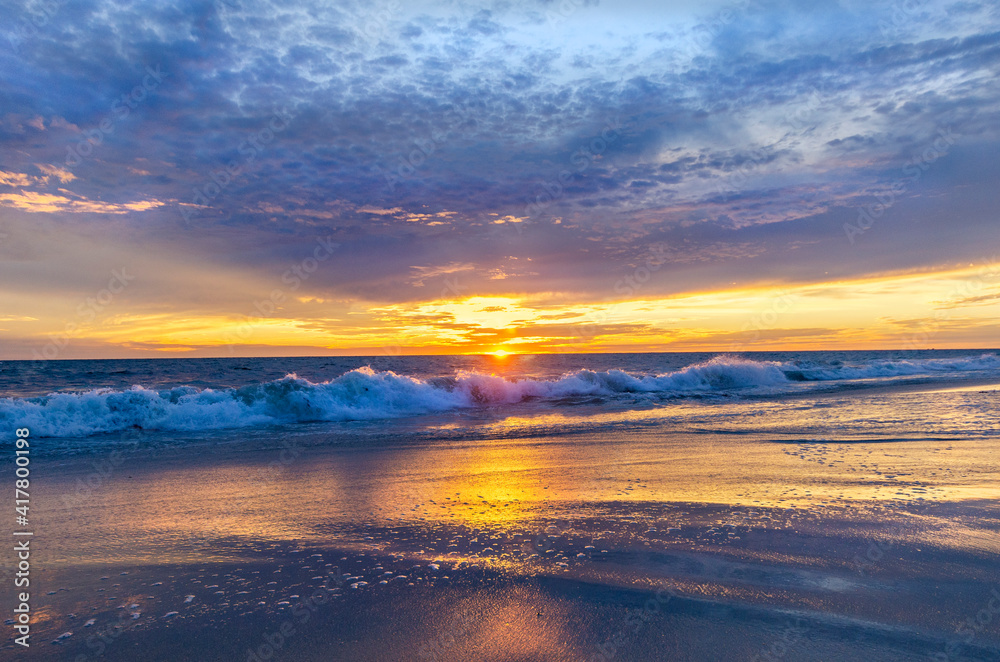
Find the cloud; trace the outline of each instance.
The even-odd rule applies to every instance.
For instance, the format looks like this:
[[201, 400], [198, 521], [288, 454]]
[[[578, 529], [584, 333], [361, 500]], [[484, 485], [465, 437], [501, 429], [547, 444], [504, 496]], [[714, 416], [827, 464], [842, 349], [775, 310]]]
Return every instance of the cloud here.
[[61, 183], [65, 184], [78, 178], [73, 173], [63, 168], [46, 164], [34, 164], [45, 176], [42, 183], [47, 183], [49, 178], [56, 179]]
[[16, 173], [0, 172], [0, 185], [16, 187], [25, 187], [30, 185], [37, 179], [28, 175], [20, 173]]
[[1000, 292], [962, 298], [954, 301], [950, 301], [938, 307], [944, 309], [951, 309], [974, 305], [992, 304], [996, 302], [1000, 301]]
[[77, 197], [28, 191], [17, 193], [0, 193], [0, 206], [11, 207], [33, 213], [53, 213], [57, 212], [72, 213], [91, 213], [122, 214], [145, 211], [163, 206], [163, 202], [152, 200], [144, 200], [119, 204], [100, 202]]
[[[391, 4], [214, 2], [155, 7], [97, 0], [56, 11], [48, 25], [0, 54], [5, 111], [0, 120], [0, 196], [6, 232], [50, 215], [62, 235], [119, 244], [126, 236], [146, 252], [189, 256], [268, 283], [311, 256], [317, 237], [334, 239], [342, 248], [302, 283], [303, 295], [317, 299], [411, 305], [437, 297], [459, 282], [462, 296], [549, 295], [575, 301], [621, 299], [615, 285], [633, 275], [652, 245], [665, 244], [667, 260], [642, 286], [650, 295], [667, 296], [756, 283], [809, 283], [939, 268], [976, 259], [997, 238], [996, 150], [1000, 147], [1000, 18], [989, 4], [928, 1], [912, 16], [889, 2], [803, 6], [784, 2], [647, 4], [453, 3]], [[886, 207], [852, 243], [843, 230], [873, 204]], [[955, 136], [954, 144], [926, 159], [943, 129]], [[154, 91], [143, 88], [150, 69], [164, 74]], [[41, 243], [18, 234], [19, 246]], [[291, 117], [279, 130], [275, 113]], [[97, 224], [87, 214], [113, 215]], [[69, 160], [70, 149], [88, 156]]]
[[61, 183], [65, 183], [73, 181], [76, 177], [70, 172], [64, 169], [46, 164], [34, 164], [43, 174], [42, 176], [34, 176], [21, 173], [13, 173], [0, 171], [0, 185], [16, 187], [21, 188], [33, 186], [44, 186], [49, 184], [50, 180], [57, 180]]
[[454, 262], [446, 265], [436, 266], [414, 266], [410, 267], [415, 274], [410, 281], [415, 287], [423, 287], [427, 281], [442, 276], [474, 271], [476, 269], [476, 265], [472, 263], [464, 263]]

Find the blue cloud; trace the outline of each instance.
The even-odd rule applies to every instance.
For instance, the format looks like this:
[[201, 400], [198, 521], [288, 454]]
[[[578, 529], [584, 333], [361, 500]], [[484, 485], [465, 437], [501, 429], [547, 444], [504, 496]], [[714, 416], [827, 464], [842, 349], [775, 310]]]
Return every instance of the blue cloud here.
[[[976, 245], [951, 238], [970, 228], [989, 233], [982, 220], [995, 195], [988, 156], [972, 146], [998, 143], [1000, 88], [995, 72], [1000, 53], [1000, 19], [988, 4], [929, 2], [921, 12], [899, 17], [891, 3], [870, 3], [863, 13], [791, 2], [735, 3], [735, 14], [680, 15], [649, 9], [633, 18], [591, 5], [538, 27], [520, 7], [424, 7], [399, 12], [361, 3], [277, 5], [233, 0], [150, 7], [97, 1], [63, 6], [39, 28], [19, 31], [0, 55], [3, 171], [26, 172], [38, 162], [70, 167], [76, 180], [39, 187], [112, 202], [156, 198], [167, 206], [130, 216], [135, 234], [248, 267], [272, 268], [292, 258], [318, 233], [335, 236], [351, 249], [342, 262], [311, 282], [331, 292], [385, 299], [424, 296], [405, 283], [413, 263], [468, 261], [491, 265], [518, 251], [529, 251], [541, 275], [517, 287], [543, 290], [556, 278], [563, 289], [585, 292], [613, 274], [622, 257], [660, 239], [684, 247], [672, 286], [699, 287], [740, 280], [836, 272], [853, 273], [964, 260]], [[901, 178], [908, 164], [922, 173], [895, 196], [893, 215], [910, 209], [921, 225], [906, 232], [929, 243], [906, 241], [874, 267], [868, 254], [845, 240], [842, 228], [865, 203]], [[259, 244], [252, 253], [209, 254], [205, 234]], [[941, 129], [957, 136], [940, 159], [913, 164], [914, 157], [932, 148]], [[884, 250], [898, 222], [887, 218], [863, 238]], [[526, 219], [518, 232], [493, 221], [508, 215]], [[153, 89], [141, 90], [151, 68], [164, 75]], [[483, 278], [476, 285], [485, 291], [512, 285]], [[22, 8], [11, 8], [15, 26], [32, 19]], [[400, 209], [398, 214], [372, 215], [365, 208]], [[952, 200], [946, 211], [926, 202]], [[71, 166], [67, 154], [88, 150]], [[552, 5], [529, 7], [543, 17]]]

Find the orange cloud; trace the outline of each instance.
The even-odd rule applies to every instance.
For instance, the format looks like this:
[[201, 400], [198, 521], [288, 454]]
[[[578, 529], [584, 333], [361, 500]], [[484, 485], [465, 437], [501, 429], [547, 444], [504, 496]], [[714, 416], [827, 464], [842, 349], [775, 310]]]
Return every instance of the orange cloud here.
[[145, 200], [120, 204], [89, 200], [85, 198], [74, 199], [61, 195], [28, 191], [22, 191], [18, 193], [0, 193], [0, 206], [6, 206], [34, 213], [51, 213], [55, 212], [123, 214], [135, 211], [144, 211], [162, 206], [165, 203], [155, 200]]
[[50, 179], [58, 179], [60, 183], [67, 183], [76, 179], [76, 176], [70, 171], [54, 166], [46, 164], [34, 164], [44, 174], [41, 176], [34, 176], [23, 173], [16, 173], [0, 171], [0, 185], [4, 185], [22, 188], [30, 186], [45, 185], [49, 183]]
[[44, 181], [46, 184], [49, 178], [55, 178], [64, 184], [77, 179], [73, 173], [65, 169], [56, 166], [45, 164], [35, 164], [38, 169], [45, 174]]
[[15, 187], [23, 187], [31, 185], [37, 179], [28, 175], [20, 173], [11, 173], [0, 171], [0, 185], [3, 185]]

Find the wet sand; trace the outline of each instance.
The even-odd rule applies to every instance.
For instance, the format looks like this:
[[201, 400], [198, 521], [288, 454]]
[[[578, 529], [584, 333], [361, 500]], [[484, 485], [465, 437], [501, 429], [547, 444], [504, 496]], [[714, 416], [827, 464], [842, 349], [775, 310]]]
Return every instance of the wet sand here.
[[37, 516], [32, 647], [23, 659], [110, 660], [858, 660], [1000, 660], [1000, 510], [995, 499], [1000, 473], [990, 439], [810, 442], [759, 435], [693, 434], [647, 426], [613, 434], [507, 439], [331, 439], [314, 434], [270, 440], [251, 451], [158, 444], [155, 451], [53, 458], [37, 462], [33, 511]]

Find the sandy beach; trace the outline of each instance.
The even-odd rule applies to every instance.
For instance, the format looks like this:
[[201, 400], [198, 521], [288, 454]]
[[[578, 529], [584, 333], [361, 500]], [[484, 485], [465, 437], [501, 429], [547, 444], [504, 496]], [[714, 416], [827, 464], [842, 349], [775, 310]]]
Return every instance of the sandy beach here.
[[[38, 462], [37, 501], [46, 518], [33, 540], [39, 565], [33, 658], [76, 660], [708, 660], [1000, 660], [1000, 510], [995, 499], [1000, 472], [990, 438], [797, 440], [774, 433], [742, 434], [672, 429], [664, 423], [624, 424], [614, 433], [533, 436], [523, 420], [511, 420], [512, 437], [435, 435], [427, 421], [372, 435], [308, 431], [244, 434], [242, 445], [212, 444], [192, 437], [177, 445], [175, 435], [144, 436], [117, 454], [57, 455]], [[938, 397], [906, 389], [887, 398]]]

